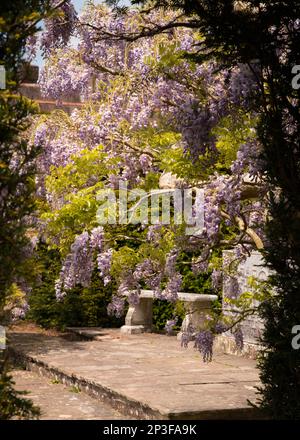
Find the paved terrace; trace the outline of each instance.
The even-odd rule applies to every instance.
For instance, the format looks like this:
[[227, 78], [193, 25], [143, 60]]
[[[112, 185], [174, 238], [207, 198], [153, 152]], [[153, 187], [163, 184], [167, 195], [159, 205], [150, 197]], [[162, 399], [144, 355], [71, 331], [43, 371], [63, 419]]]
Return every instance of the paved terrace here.
[[72, 337], [72, 333], [66, 336], [52, 336], [34, 330], [30, 331], [16, 329], [9, 334], [13, 356], [27, 368], [40, 374], [60, 381], [69, 386], [75, 386], [129, 417], [145, 419], [205, 419], [258, 418], [257, 413], [248, 405], [247, 400], [256, 401], [256, 386], [259, 385], [258, 373], [255, 367], [255, 361], [231, 355], [215, 354], [213, 361], [207, 364], [202, 362], [201, 355], [191, 347], [187, 349], [181, 348], [175, 336], [168, 336], [155, 334], [129, 335], [120, 334], [119, 329], [89, 329], [81, 335], [80, 339]]

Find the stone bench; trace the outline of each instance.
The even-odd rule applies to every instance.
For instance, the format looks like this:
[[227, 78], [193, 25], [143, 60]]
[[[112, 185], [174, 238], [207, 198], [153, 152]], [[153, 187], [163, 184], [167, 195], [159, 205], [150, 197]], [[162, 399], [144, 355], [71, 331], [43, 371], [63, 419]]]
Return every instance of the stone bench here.
[[[125, 325], [121, 327], [121, 333], [128, 334], [137, 334], [152, 331], [152, 310], [154, 295], [152, 290], [142, 290], [140, 294], [140, 302], [136, 305], [130, 305], [125, 320]], [[217, 295], [198, 294], [179, 292], [178, 295], [178, 300], [182, 301], [184, 304], [186, 312], [185, 317], [182, 323], [181, 332], [186, 330], [189, 325], [191, 325], [195, 328], [201, 327], [205, 320], [206, 315], [210, 312], [212, 302], [217, 299]]]

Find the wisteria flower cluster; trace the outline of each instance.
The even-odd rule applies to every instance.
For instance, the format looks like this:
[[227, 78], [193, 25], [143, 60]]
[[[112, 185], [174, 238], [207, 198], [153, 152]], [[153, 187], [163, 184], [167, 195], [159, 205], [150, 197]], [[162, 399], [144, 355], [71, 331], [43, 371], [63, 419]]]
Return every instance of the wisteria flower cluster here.
[[59, 279], [56, 281], [55, 286], [56, 296], [58, 300], [62, 300], [67, 291], [73, 288], [77, 285], [87, 287], [90, 285], [94, 264], [95, 253], [97, 255], [96, 259], [98, 264], [99, 274], [102, 278], [105, 286], [111, 279], [109, 272], [112, 254], [112, 249], [104, 250], [104, 234], [103, 227], [96, 227], [89, 233], [86, 231], [76, 237], [75, 240], [71, 246], [70, 252], [65, 259], [61, 270]]

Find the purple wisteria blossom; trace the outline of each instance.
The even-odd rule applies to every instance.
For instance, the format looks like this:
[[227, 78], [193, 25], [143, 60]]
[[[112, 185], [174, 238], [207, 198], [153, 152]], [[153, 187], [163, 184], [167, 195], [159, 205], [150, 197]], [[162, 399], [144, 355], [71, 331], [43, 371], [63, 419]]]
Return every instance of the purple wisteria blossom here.
[[90, 245], [93, 250], [101, 251], [103, 247], [104, 235], [104, 230], [103, 226], [100, 226], [93, 229], [90, 234]]
[[113, 249], [109, 249], [106, 251], [104, 251], [97, 256], [97, 262], [98, 268], [100, 272], [100, 275], [102, 278], [105, 286], [106, 285], [111, 281], [111, 279], [110, 271], [112, 258], [113, 253]]
[[172, 302], [176, 302], [178, 299], [178, 293], [180, 290], [182, 283], [182, 275], [179, 273], [174, 273], [176, 274], [172, 275], [170, 279], [169, 279], [163, 292], [164, 299], [165, 299]]
[[108, 315], [113, 316], [117, 316], [115, 317], [119, 318], [123, 315], [124, 311], [125, 303], [125, 299], [117, 295], [113, 295], [111, 302], [108, 306], [107, 309]]
[[178, 321], [178, 317], [176, 316], [172, 319], [167, 321], [164, 328], [167, 334], [169, 335], [173, 334], [173, 330], [176, 325]]
[[205, 362], [209, 362], [212, 360], [213, 348], [214, 337], [213, 333], [209, 330], [203, 330], [196, 334], [195, 339], [194, 348], [196, 349], [202, 354], [204, 363]]
[[11, 312], [12, 318], [13, 321], [17, 321], [26, 317], [26, 315], [30, 308], [28, 303], [26, 302], [25, 302], [21, 305], [13, 308]]
[[242, 351], [244, 346], [244, 338], [242, 330], [240, 326], [239, 326], [233, 330], [233, 333], [235, 341], [236, 346], [239, 351]]
[[223, 272], [220, 270], [215, 270], [217, 269], [213, 270], [211, 277], [212, 281], [212, 285], [215, 290], [219, 290], [222, 288], [223, 278]]

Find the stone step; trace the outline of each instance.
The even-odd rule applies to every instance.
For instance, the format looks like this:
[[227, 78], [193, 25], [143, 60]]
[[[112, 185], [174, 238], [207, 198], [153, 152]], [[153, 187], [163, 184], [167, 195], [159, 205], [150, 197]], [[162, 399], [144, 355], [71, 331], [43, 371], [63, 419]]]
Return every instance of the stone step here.
[[27, 356], [13, 349], [10, 349], [10, 355], [16, 364], [43, 377], [47, 377], [60, 382], [66, 386], [76, 387], [81, 391], [94, 398], [99, 400], [119, 412], [127, 417], [131, 417], [139, 419], [168, 419], [168, 417], [164, 417], [159, 411], [155, 411], [150, 407], [132, 399], [129, 399], [125, 396], [105, 387], [98, 383], [95, 383], [77, 375], [68, 373], [61, 369], [53, 367], [46, 363], [39, 361], [33, 357]]
[[18, 369], [11, 372], [15, 384], [14, 388], [20, 391], [25, 390], [29, 394], [25, 396], [34, 402], [33, 403], [39, 407], [41, 412], [40, 420], [123, 420], [125, 416], [112, 409], [110, 405], [106, 405], [80, 391], [75, 387], [67, 387], [57, 380], [47, 378], [39, 375], [31, 371]]
[[80, 339], [89, 340], [101, 340], [106, 338], [110, 339], [110, 335], [106, 335], [105, 329], [98, 327], [66, 327], [66, 331], [72, 334]]
[[142, 419], [180, 420], [185, 419], [258, 419], [262, 416], [254, 409], [248, 405], [247, 400], [256, 401], [256, 388], [259, 384], [258, 374], [253, 361], [228, 355], [216, 355], [211, 364], [203, 363], [200, 354], [191, 349], [181, 349], [176, 338], [153, 334], [133, 335], [121, 335], [119, 329], [93, 329], [89, 332], [81, 332], [81, 336], [98, 340], [70, 340], [60, 337], [52, 337], [39, 334], [29, 334], [13, 333], [9, 335], [11, 343], [10, 351], [13, 358], [28, 369], [37, 372], [41, 375], [55, 379], [69, 386], [75, 386], [89, 395], [109, 405], [126, 416]]

